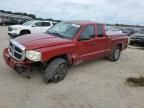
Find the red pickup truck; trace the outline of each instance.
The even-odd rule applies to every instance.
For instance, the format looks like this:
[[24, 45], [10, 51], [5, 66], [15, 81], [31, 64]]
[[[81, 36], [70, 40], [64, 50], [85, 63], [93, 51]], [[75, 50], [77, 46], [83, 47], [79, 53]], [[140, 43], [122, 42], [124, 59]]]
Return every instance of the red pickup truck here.
[[25, 70], [34, 66], [39, 66], [44, 70], [44, 74], [43, 78], [45, 82], [51, 81], [54, 82], [58, 82], [64, 79], [65, 76], [67, 72], [68, 67], [86, 61], [93, 60], [98, 58], [102, 58], [106, 57], [113, 61], [117, 61], [120, 57], [121, 51], [127, 48], [128, 40], [127, 36], [124, 34], [114, 34], [112, 33], [106, 34], [105, 28], [104, 24], [97, 23], [89, 21], [69, 21], [67, 22], [61, 22], [56, 25], [48, 30], [46, 33], [42, 34], [35, 34], [26, 35], [10, 40], [9, 47], [5, 49], [4, 48], [3, 54], [6, 64], [18, 72], [22, 74], [25, 73]]

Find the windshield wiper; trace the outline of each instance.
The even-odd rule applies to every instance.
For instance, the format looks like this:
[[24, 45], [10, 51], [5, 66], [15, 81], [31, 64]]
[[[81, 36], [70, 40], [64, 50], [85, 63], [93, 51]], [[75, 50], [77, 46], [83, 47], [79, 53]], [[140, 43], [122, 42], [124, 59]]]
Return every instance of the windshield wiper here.
[[55, 32], [51, 32], [47, 31], [48, 34], [57, 36], [61, 38], [65, 38], [70, 39], [70, 38], [62, 35], [62, 34]]
[[62, 38], [66, 38], [62, 35], [58, 33], [54, 32], [51, 34], [54, 34], [59, 37]]

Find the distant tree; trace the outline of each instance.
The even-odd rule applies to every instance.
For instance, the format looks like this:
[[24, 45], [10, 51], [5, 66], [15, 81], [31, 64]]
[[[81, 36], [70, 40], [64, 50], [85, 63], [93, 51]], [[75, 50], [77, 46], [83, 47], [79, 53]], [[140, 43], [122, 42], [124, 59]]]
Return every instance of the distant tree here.
[[22, 15], [32, 17], [34, 19], [37, 17], [33, 14], [24, 13], [18, 12], [14, 12], [2, 10], [0, 10], [0, 12], [5, 13], [18, 15]]

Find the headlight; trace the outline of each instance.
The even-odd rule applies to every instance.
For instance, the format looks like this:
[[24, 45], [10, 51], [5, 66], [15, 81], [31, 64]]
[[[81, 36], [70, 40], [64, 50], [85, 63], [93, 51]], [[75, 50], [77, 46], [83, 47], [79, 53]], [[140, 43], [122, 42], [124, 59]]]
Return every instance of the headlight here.
[[18, 27], [14, 28], [11, 29], [15, 30], [22, 29], [20, 28], [22, 27]]
[[31, 51], [26, 51], [26, 58], [30, 59], [28, 60], [36, 61], [40, 61], [41, 59], [41, 53], [33, 50], [29, 50]]

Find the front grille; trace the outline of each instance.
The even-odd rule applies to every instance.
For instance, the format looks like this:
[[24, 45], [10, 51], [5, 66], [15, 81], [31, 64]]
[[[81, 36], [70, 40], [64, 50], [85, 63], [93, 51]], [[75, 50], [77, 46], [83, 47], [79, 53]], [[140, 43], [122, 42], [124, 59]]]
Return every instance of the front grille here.
[[9, 52], [12, 57], [17, 60], [21, 61], [25, 59], [25, 47], [20, 44], [14, 40], [10, 40], [9, 47]]
[[8, 27], [8, 31], [12, 31], [13, 30], [12, 27]]
[[19, 47], [15, 46], [15, 50], [20, 53], [22, 53], [22, 51]]
[[14, 55], [16, 58], [20, 60], [22, 57], [22, 55], [18, 53], [15, 52]]

